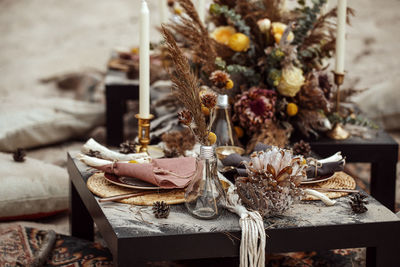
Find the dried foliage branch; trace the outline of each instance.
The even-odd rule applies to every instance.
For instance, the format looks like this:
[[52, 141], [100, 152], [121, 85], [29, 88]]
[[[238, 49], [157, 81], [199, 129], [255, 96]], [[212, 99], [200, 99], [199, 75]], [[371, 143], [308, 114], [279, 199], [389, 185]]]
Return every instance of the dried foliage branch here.
[[[318, 58], [330, 57], [335, 50], [336, 44], [336, 24], [337, 10], [338, 9], [334, 8], [328, 12], [324, 15], [320, 16], [314, 24], [312, 28], [303, 41], [298, 49], [301, 56], [306, 60], [310, 62]], [[347, 22], [350, 26], [350, 17], [355, 15], [355, 11], [349, 7], [347, 10]], [[320, 41], [323, 40], [323, 43]]]
[[164, 26], [162, 26], [162, 33], [167, 45], [168, 52], [173, 62], [174, 68], [174, 72], [170, 73], [170, 77], [173, 84], [171, 89], [175, 92], [178, 99], [191, 114], [193, 118], [196, 127], [193, 130], [198, 140], [202, 144], [207, 144], [207, 140], [208, 134], [206, 122], [204, 116], [201, 111], [201, 102], [199, 96], [200, 91], [198, 78], [193, 72], [190, 67], [188, 60], [178, 46], [171, 32]]
[[[173, 30], [176, 35], [181, 35], [187, 44], [190, 48], [190, 50], [193, 55], [193, 59], [196, 63], [200, 63], [202, 71], [204, 71], [208, 75], [216, 69], [215, 60], [218, 55], [217, 53], [217, 49], [218, 44], [210, 37], [207, 30], [201, 21], [195, 8], [191, 0], [177, 0], [177, 1], [184, 11], [184, 14], [180, 18], [180, 23], [168, 24], [168, 28]], [[218, 50], [223, 50], [220, 46]]]

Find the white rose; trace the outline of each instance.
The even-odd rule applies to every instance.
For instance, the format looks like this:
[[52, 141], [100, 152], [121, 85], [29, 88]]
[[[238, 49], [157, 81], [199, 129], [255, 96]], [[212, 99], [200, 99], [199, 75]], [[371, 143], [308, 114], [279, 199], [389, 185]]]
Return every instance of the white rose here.
[[265, 33], [268, 32], [271, 26], [271, 21], [269, 19], [265, 18], [266, 19], [262, 19], [257, 22], [258, 26], [261, 31], [261, 32]]
[[305, 79], [303, 75], [303, 73], [301, 69], [293, 66], [285, 67], [282, 71], [282, 75], [281, 80], [278, 86], [278, 92], [282, 95], [290, 97], [294, 97], [298, 92], [301, 88], [301, 87], [304, 83]]

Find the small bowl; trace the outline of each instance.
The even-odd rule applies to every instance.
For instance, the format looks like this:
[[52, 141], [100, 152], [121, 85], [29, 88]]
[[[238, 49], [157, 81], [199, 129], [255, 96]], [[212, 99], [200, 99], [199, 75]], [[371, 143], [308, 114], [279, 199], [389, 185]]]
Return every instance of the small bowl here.
[[243, 155], [245, 151], [243, 148], [236, 146], [220, 146], [215, 149], [218, 159], [222, 160], [223, 159], [224, 159], [231, 154], [236, 153], [240, 155]]

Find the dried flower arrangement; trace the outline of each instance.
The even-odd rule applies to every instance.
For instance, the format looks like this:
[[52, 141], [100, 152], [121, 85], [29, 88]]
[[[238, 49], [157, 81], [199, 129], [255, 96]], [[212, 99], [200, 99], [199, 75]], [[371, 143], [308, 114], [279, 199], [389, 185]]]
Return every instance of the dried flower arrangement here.
[[258, 211], [264, 217], [280, 214], [289, 208], [293, 202], [299, 199], [303, 191], [299, 188], [300, 182], [306, 178], [306, 171], [307, 165], [305, 159], [301, 156], [293, 156], [292, 151], [278, 148], [279, 147], [273, 147], [267, 151], [255, 152], [251, 155], [250, 162], [246, 164], [246, 169], [249, 177], [242, 177], [237, 179], [235, 184], [237, 188], [237, 192], [244, 205], [249, 209]]
[[[190, 67], [188, 59], [184, 56], [182, 51], [178, 46], [173, 35], [166, 27], [162, 26], [162, 31], [166, 44], [168, 53], [174, 65], [174, 70], [170, 74], [170, 78], [172, 82], [172, 90], [185, 109], [179, 112], [178, 116], [180, 123], [187, 126], [192, 132], [200, 144], [205, 145], [213, 145], [216, 141], [216, 135], [210, 131], [210, 125], [207, 125], [205, 116], [203, 113], [203, 107], [208, 109], [211, 112], [215, 108], [217, 95], [210, 91], [202, 92], [199, 85], [199, 80]], [[194, 16], [201, 25], [201, 23], [196, 13]], [[189, 1], [191, 6], [194, 10], [193, 4]]]
[[[179, 36], [179, 44], [190, 57], [192, 71], [197, 74], [199, 85], [206, 86], [219, 93], [229, 93], [235, 100], [233, 104], [234, 120], [237, 125], [246, 130], [248, 139], [263, 139], [266, 130], [278, 132], [272, 136], [282, 136], [281, 131], [288, 133], [285, 138], [289, 138], [294, 129], [298, 129], [304, 136], [316, 135], [330, 128], [331, 109], [333, 98], [331, 77], [325, 59], [331, 58], [335, 50], [336, 20], [336, 8], [322, 15], [320, 10], [327, 0], [316, 0], [309, 4], [302, 0], [298, 0], [298, 6], [292, 10], [285, 9], [282, 0], [261, 0], [255, 1], [233, 0], [214, 0], [209, 9], [209, 23], [206, 27], [200, 20], [193, 5], [190, 0], [175, 0], [183, 9], [179, 20], [168, 25], [175, 36]], [[348, 17], [354, 14], [353, 9], [348, 8]]]

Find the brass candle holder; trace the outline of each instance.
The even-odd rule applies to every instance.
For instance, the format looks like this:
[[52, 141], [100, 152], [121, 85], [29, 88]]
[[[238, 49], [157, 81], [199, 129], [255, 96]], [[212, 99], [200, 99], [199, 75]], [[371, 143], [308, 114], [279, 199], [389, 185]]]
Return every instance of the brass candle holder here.
[[139, 149], [139, 152], [148, 152], [148, 148], [147, 147], [150, 142], [150, 121], [155, 117], [151, 114], [147, 117], [141, 117], [140, 113], [135, 115], [135, 116], [138, 120], [138, 134], [139, 142], [141, 145]]
[[[338, 122], [334, 124], [333, 129], [327, 132], [328, 137], [335, 140], [343, 140], [347, 139], [350, 135], [348, 131], [345, 130], [342, 124], [343, 123]], [[340, 117], [340, 86], [343, 84], [344, 80], [344, 73], [338, 73], [334, 72], [334, 81], [337, 88], [336, 97], [336, 111]]]

